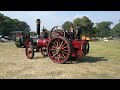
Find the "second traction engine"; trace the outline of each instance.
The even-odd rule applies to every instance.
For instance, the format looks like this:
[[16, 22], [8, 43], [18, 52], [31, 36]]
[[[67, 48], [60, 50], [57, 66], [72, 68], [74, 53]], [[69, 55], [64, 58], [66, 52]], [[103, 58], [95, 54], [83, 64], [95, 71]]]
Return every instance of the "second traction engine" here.
[[28, 59], [32, 59], [34, 56], [34, 51], [35, 53], [34, 49], [36, 49], [37, 53], [39, 50], [44, 57], [48, 55], [47, 52], [47, 46], [50, 40], [50, 39], [47, 32], [46, 33], [46, 29], [43, 29], [42, 35], [40, 35], [40, 23], [41, 23], [40, 19], [37, 19], [36, 24], [37, 22], [37, 36], [35, 37], [30, 38], [30, 40], [29, 44], [26, 48], [25, 52]]

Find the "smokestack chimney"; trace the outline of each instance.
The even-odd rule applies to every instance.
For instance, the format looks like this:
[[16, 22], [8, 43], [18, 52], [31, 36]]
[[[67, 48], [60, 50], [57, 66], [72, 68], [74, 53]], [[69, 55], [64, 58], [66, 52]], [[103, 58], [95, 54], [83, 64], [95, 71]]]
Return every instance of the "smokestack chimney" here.
[[36, 20], [37, 28], [37, 35], [41, 36], [40, 35], [40, 23], [41, 23], [40, 19], [38, 19]]

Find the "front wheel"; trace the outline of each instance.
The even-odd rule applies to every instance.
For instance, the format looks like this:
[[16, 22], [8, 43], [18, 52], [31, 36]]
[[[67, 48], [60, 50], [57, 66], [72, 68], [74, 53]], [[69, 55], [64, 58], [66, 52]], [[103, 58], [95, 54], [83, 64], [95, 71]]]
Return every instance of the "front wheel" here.
[[25, 52], [28, 59], [33, 59], [34, 55], [34, 47], [32, 45], [28, 45], [26, 48]]
[[44, 56], [42, 57], [47, 57], [48, 56], [47, 49], [46, 47], [42, 47], [41, 50], [41, 54]]

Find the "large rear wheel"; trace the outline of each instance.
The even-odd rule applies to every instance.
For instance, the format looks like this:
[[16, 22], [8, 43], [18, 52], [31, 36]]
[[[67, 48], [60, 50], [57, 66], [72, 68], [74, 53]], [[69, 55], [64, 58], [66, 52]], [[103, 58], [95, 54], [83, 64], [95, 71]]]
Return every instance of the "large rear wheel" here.
[[50, 42], [48, 46], [48, 54], [52, 61], [56, 63], [65, 63], [71, 56], [71, 50], [69, 42], [66, 42], [68, 41], [64, 38], [60, 37], [56, 37], [54, 38], [50, 41]]

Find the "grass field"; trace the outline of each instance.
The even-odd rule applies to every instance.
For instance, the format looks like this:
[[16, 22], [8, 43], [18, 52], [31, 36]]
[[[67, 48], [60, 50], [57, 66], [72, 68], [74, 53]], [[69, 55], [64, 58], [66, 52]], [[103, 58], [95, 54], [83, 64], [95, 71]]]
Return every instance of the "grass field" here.
[[35, 53], [35, 56], [33, 60], [28, 60], [26, 56], [25, 55], [25, 48], [16, 48], [14, 42], [8, 43], [0, 43], [0, 79], [120, 79], [120, 41], [110, 41], [106, 42], [102, 41], [99, 41], [95, 42], [90, 42], [90, 51], [88, 55], [76, 61], [73, 61], [73, 63], [61, 64], [57, 64], [52, 62], [49, 58], [50, 57], [44, 58], [42, 57], [40, 53]]

